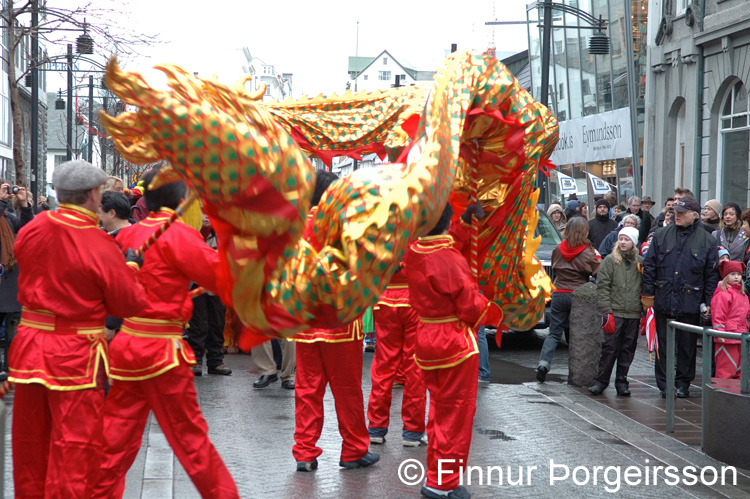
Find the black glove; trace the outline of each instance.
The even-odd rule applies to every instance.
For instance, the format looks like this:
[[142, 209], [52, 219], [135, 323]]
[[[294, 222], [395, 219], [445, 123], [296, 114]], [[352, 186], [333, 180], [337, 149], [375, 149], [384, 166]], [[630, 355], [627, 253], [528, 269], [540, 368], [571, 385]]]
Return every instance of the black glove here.
[[473, 213], [479, 220], [485, 217], [485, 213], [480, 203], [475, 203], [468, 205], [465, 211], [461, 216], [462, 221], [466, 223], [466, 224], [470, 224], [472, 215]]
[[143, 265], [143, 257], [141, 256], [136, 256], [135, 252], [132, 248], [128, 248], [125, 257], [126, 255], [126, 263], [128, 263], [132, 262], [136, 264], [140, 267]]

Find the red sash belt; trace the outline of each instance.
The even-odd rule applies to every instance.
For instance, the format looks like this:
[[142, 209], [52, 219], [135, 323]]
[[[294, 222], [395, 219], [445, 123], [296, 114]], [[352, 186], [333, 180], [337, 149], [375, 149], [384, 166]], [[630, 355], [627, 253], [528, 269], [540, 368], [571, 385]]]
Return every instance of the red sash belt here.
[[35, 310], [23, 307], [20, 325], [40, 330], [53, 332], [57, 334], [71, 335], [76, 334], [81, 334], [85, 335], [103, 333], [104, 331], [104, 320], [75, 320], [63, 318], [55, 315], [49, 311], [39, 309]]

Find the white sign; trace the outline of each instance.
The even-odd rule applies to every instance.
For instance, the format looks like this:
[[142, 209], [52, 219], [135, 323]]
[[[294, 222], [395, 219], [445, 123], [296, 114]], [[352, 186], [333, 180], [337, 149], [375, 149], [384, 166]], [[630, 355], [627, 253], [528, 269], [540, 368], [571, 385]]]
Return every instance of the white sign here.
[[570, 194], [577, 193], [577, 185], [575, 179], [571, 177], [561, 173], [558, 170], [557, 175], [561, 194], [569, 195]]
[[591, 182], [592, 188], [594, 194], [606, 194], [610, 192], [611, 188], [609, 183], [600, 178], [588, 173]]
[[632, 157], [632, 146], [630, 116], [630, 109], [622, 108], [617, 110], [565, 121], [559, 122], [559, 139], [555, 149], [550, 159], [555, 165], [566, 165], [575, 163], [592, 162], [622, 158]]

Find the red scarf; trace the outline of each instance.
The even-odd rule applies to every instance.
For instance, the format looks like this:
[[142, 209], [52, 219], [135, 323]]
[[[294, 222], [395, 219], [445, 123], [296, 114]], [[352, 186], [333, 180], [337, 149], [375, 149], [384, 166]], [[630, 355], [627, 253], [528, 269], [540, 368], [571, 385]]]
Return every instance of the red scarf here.
[[569, 262], [585, 250], [589, 245], [584, 243], [581, 244], [572, 248], [568, 245], [567, 240], [563, 240], [559, 246], [560, 252], [564, 259]]

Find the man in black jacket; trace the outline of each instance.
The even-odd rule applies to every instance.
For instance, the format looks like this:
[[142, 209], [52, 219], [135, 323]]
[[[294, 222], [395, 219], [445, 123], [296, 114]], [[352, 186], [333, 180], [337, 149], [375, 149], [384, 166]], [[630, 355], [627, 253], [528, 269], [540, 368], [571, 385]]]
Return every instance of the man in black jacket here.
[[[667, 320], [672, 319], [685, 323], [699, 325], [701, 304], [709, 305], [719, 279], [717, 260], [717, 241], [705, 231], [701, 230], [697, 222], [701, 209], [700, 205], [693, 197], [684, 197], [674, 205], [675, 213], [675, 223], [657, 230], [643, 262], [642, 301], [644, 308], [654, 307], [659, 354], [655, 363], [655, 377], [662, 396], [665, 397], [666, 379], [666, 347], [667, 343], [666, 326]], [[695, 377], [697, 335], [685, 331], [677, 330], [676, 366], [677, 370], [675, 382], [677, 398], [689, 398], [689, 384]]]
[[599, 248], [604, 238], [612, 232], [618, 226], [617, 222], [610, 218], [609, 217], [609, 213], [610, 205], [608, 201], [602, 198], [596, 201], [595, 217], [588, 221], [589, 227], [589, 238], [594, 248]]

